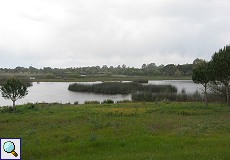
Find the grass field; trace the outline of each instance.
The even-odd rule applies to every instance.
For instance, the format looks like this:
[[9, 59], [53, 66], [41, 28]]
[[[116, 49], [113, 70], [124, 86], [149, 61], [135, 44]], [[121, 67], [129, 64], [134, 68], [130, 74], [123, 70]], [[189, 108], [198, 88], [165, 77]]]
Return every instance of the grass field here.
[[149, 160], [188, 160], [192, 159], [205, 160], [230, 160], [230, 107], [222, 104], [211, 104], [207, 107], [201, 103], [162, 103], [143, 103], [109, 104], [71, 105], [47, 104], [30, 104], [21, 106], [17, 106], [16, 112], [8, 112], [7, 108], [0, 112], [0, 137], [4, 138], [9, 137], [18, 137], [22, 138], [22, 156], [24, 160], [61, 160], [65, 159], [76, 160]]

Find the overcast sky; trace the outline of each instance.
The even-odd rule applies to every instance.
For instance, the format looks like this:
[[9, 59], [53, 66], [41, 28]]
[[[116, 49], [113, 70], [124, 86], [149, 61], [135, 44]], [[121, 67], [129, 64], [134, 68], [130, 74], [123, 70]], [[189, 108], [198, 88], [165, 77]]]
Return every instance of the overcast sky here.
[[179, 64], [192, 63], [195, 58], [199, 58], [210, 60], [213, 53], [228, 44], [230, 44], [230, 0], [0, 0], [0, 67], [14, 68], [18, 66], [42, 68], [47, 66], [60, 68], [71, 67], [104, 65], [113, 66], [125, 64], [132, 67], [141, 67], [142, 63], [171, 64]]

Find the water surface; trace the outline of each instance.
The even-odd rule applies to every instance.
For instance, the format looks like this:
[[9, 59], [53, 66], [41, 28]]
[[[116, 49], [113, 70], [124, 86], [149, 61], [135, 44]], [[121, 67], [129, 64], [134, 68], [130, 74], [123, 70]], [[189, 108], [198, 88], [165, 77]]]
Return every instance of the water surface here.
[[[28, 87], [28, 95], [24, 98], [16, 101], [16, 104], [35, 103], [44, 103], [42, 102], [51, 103], [55, 102], [64, 104], [67, 103], [72, 103], [72, 104], [77, 101], [81, 104], [82, 104], [86, 101], [91, 101], [95, 100], [101, 102], [108, 99], [111, 99], [115, 101], [126, 100], [131, 100], [131, 96], [130, 94], [126, 95], [108, 95], [80, 92], [73, 92], [68, 90], [68, 86], [74, 82], [39, 82], [41, 83], [34, 82], [32, 87]], [[175, 85], [178, 89], [178, 93], [179, 91], [180, 93], [183, 88], [185, 89], [187, 93], [192, 93], [196, 91], [196, 90], [200, 90], [201, 86], [194, 83], [190, 80], [191, 81], [171, 80], [165, 80], [163, 81], [149, 81], [148, 85], [149, 84], [168, 84]], [[11, 100], [7, 100], [0, 97], [0, 106], [11, 105], [12, 105], [12, 101]], [[97, 82], [80, 82], [78, 83], [88, 84], [103, 83], [99, 81]]]

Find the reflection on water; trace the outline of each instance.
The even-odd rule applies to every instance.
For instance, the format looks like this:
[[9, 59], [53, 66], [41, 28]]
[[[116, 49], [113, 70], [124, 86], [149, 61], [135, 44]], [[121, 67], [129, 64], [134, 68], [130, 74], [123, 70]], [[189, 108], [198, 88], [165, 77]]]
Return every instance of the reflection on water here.
[[[77, 101], [81, 104], [82, 104], [86, 101], [91, 101], [95, 100], [101, 102], [107, 99], [111, 99], [115, 101], [126, 100], [131, 100], [131, 95], [107, 95], [90, 93], [74, 92], [68, 90], [68, 87], [71, 82], [39, 82], [41, 83], [34, 82], [32, 87], [28, 87], [28, 95], [24, 98], [17, 101], [16, 100], [16, 104], [24, 104], [29, 102], [34, 103], [38, 102], [38, 103], [42, 102], [53, 103], [51, 102], [66, 103], [72, 103], [72, 104]], [[169, 84], [174, 85], [178, 88], [178, 92], [179, 92], [184, 88], [188, 94], [194, 92], [200, 88], [201, 88], [201, 85], [196, 84], [191, 81], [184, 81], [178, 80], [174, 81], [170, 80], [164, 81], [149, 81], [149, 84]], [[0, 98], [0, 106], [11, 105], [12, 105], [12, 101], [10, 100], [6, 100], [1, 97]], [[100, 83], [102, 82], [80, 82], [78, 83], [91, 84]]]

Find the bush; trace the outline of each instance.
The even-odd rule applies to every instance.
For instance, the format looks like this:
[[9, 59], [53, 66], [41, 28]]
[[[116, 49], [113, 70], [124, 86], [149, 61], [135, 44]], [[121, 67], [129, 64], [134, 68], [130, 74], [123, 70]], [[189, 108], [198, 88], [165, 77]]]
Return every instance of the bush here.
[[133, 101], [129, 100], [124, 100], [120, 101], [117, 101], [117, 103], [131, 103]]
[[15, 108], [7, 106], [3, 106], [5, 107], [1, 107], [1, 112], [6, 113], [11, 113], [15, 112]]
[[78, 105], [79, 103], [80, 102], [76, 101], [75, 100], [74, 105]]
[[141, 80], [135, 80], [131, 82], [138, 83], [148, 83], [148, 80], [143, 80], [139, 79]]
[[26, 109], [36, 109], [36, 105], [32, 103], [29, 103], [25, 104]]
[[113, 100], [109, 99], [107, 100], [105, 100], [101, 103], [104, 104], [113, 104], [115, 102]]
[[84, 104], [100, 104], [100, 102], [98, 101], [85, 101]]
[[202, 95], [200, 93], [196, 92], [193, 94], [185, 94], [167, 93], [159, 93], [143, 92], [139, 92], [137, 93], [133, 93], [132, 96], [132, 100], [135, 101], [144, 102], [142, 101], [151, 102], [165, 101], [165, 100], [169, 101], [186, 102], [202, 102], [204, 100]]

